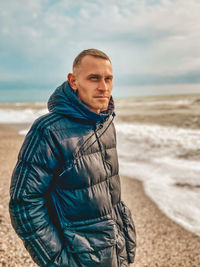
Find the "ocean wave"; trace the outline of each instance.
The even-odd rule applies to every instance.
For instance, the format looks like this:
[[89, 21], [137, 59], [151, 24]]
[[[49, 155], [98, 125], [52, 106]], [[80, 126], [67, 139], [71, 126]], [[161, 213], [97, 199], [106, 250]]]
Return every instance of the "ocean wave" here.
[[[200, 196], [200, 180], [199, 182], [200, 172], [199, 157], [180, 157], [180, 155], [186, 155], [196, 150], [200, 150], [200, 130], [183, 129], [174, 127], [167, 127], [155, 125], [146, 125], [130, 123], [116, 123], [119, 162], [120, 168], [120, 174], [138, 179], [143, 182], [146, 193], [153, 199], [163, 212], [175, 221], [190, 231], [200, 235], [200, 227], [199, 223], [200, 213], [200, 204], [199, 200]], [[181, 184], [186, 186], [176, 186]]]
[[33, 109], [29, 108], [21, 109], [9, 109], [11, 108], [2, 109], [1, 107], [0, 112], [0, 123], [32, 123], [35, 119], [44, 114], [47, 113], [47, 109]]

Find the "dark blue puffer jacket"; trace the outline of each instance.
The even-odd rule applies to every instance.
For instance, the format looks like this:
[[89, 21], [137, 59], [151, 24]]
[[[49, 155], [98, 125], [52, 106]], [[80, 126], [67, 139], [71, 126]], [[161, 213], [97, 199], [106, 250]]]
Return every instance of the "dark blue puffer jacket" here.
[[118, 173], [118, 162], [116, 150], [116, 139], [114, 126], [112, 122], [113, 118], [113, 102], [111, 98], [108, 110], [102, 114], [98, 114], [91, 111], [82, 103], [78, 99], [76, 95], [67, 82], [64, 82], [54, 93], [48, 102], [50, 113], [36, 120], [26, 137], [19, 154], [18, 161], [13, 173], [10, 191], [10, 214], [13, 227], [23, 241], [25, 246], [36, 263], [40, 266], [92, 267], [96, 266], [103, 267], [109, 267], [128, 266], [128, 263], [133, 262], [135, 254], [135, 231], [130, 211], [121, 200], [120, 185], [120, 179]]

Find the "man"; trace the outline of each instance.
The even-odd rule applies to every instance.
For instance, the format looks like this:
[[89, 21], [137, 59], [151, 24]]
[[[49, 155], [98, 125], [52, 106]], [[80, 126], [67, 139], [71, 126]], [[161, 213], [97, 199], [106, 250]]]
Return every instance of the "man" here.
[[120, 181], [118, 173], [118, 162], [116, 150], [116, 137], [113, 123], [114, 113], [114, 106], [111, 94], [113, 83], [113, 75], [111, 61], [105, 53], [95, 49], [88, 49], [80, 53], [73, 62], [73, 73], [68, 74], [68, 81], [59, 86], [49, 99], [48, 106], [50, 113], [36, 120], [26, 137], [23, 145], [20, 151], [17, 164], [13, 173], [10, 191], [11, 195], [10, 202], [10, 213], [12, 224], [35, 262], [40, 266], [92, 267], [96, 266], [103, 267], [111, 267], [126, 266], [134, 260], [135, 252], [135, 232], [130, 211], [121, 200], [120, 187]]

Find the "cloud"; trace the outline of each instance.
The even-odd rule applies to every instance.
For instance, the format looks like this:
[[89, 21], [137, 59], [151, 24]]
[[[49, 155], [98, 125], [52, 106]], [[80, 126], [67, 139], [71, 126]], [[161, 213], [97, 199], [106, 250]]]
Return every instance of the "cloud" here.
[[126, 75], [142, 80], [149, 81], [144, 77], [154, 77], [151, 81], [166, 83], [170, 80], [175, 82], [180, 80], [180, 76], [185, 82], [190, 81], [200, 82], [197, 78], [200, 65], [200, 52], [199, 48], [200, 38], [200, 2], [196, 0], [132, 0], [82, 1], [62, 0], [58, 1], [52, 0], [37, 0], [31, 1], [23, 0], [19, 1], [1, 0], [0, 22], [1, 26], [0, 31], [0, 61], [4, 63], [0, 67], [0, 81], [13, 81], [18, 80], [45, 83], [49, 84], [57, 80], [62, 80], [71, 69], [73, 59], [81, 50], [91, 47], [96, 47], [105, 51], [112, 59], [116, 75], [123, 80]]

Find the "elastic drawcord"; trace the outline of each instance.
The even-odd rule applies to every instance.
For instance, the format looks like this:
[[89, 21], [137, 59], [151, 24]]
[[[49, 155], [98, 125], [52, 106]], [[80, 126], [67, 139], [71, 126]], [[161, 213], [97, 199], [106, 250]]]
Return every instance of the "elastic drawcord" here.
[[[101, 137], [110, 126], [114, 119], [115, 115], [114, 111], [112, 114], [113, 119], [112, 117], [112, 119], [108, 125], [104, 130], [99, 136], [98, 139]], [[96, 129], [92, 136], [96, 133], [95, 132], [98, 133], [96, 132], [101, 129], [103, 127], [103, 123], [101, 123], [99, 127]], [[92, 146], [97, 140], [96, 140], [91, 144], [84, 150], [81, 150], [84, 152]], [[80, 152], [80, 149], [79, 150]]]

